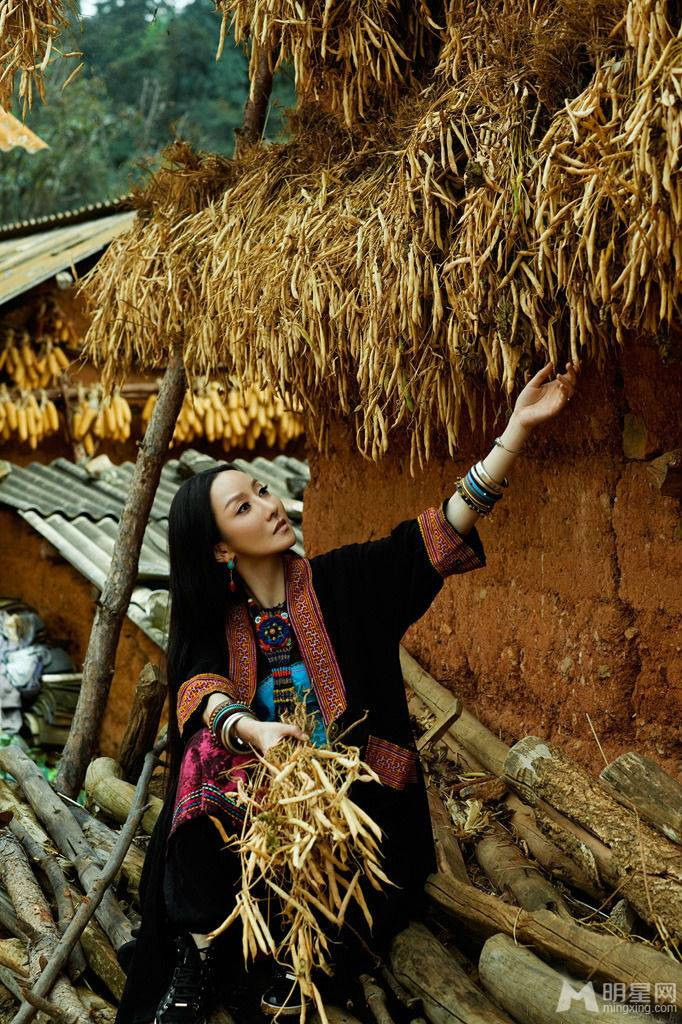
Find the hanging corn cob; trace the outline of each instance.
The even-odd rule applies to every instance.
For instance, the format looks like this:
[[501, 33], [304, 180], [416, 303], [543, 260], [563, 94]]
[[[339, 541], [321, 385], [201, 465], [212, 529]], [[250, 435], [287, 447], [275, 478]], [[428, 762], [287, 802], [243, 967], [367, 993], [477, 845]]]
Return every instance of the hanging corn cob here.
[[[198, 437], [205, 437], [208, 442], [221, 441], [225, 452], [236, 446], [253, 450], [259, 437], [263, 436], [270, 447], [285, 447], [288, 442], [302, 435], [303, 427], [301, 416], [287, 409], [282, 399], [266, 391], [247, 389], [243, 396], [235, 388], [225, 392], [224, 386], [216, 382], [199, 383], [194, 392], [187, 391], [177, 422], [171, 444], [191, 443]], [[149, 421], [156, 399], [156, 395], [149, 395], [141, 415], [145, 424]]]
[[44, 339], [37, 350], [29, 332], [24, 329], [5, 328], [0, 343], [0, 370], [4, 369], [17, 387], [27, 389], [44, 388], [57, 383], [70, 364], [69, 360], [60, 344], [51, 339]]
[[82, 443], [88, 456], [93, 456], [95, 449], [95, 438], [122, 441], [129, 439], [132, 416], [130, 406], [117, 387], [110, 397], [104, 397], [102, 385], [95, 385], [87, 390], [81, 384], [78, 389], [78, 399], [71, 415], [71, 432], [73, 440]]
[[14, 397], [3, 383], [0, 387], [0, 438], [4, 441], [10, 440], [14, 434], [21, 443], [27, 443], [34, 451], [43, 439], [59, 430], [59, 420], [56, 407], [43, 389], [38, 399], [33, 391], [20, 391], [18, 397]]

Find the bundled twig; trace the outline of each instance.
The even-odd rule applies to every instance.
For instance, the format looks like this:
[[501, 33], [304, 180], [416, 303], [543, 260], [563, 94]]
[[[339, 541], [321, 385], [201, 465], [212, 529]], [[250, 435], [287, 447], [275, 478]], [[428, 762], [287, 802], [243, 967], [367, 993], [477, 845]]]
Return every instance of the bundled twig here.
[[[357, 903], [370, 929], [373, 919], [361, 887], [363, 877], [377, 891], [391, 883], [379, 864], [381, 829], [347, 794], [353, 782], [378, 781], [376, 774], [359, 758], [359, 748], [337, 744], [334, 749], [318, 748], [309, 743], [285, 739], [269, 752], [252, 771], [248, 785], [240, 787], [240, 799], [247, 808], [242, 834], [230, 841], [241, 859], [242, 879], [234, 910], [212, 935], [217, 936], [239, 918], [242, 924], [244, 958], [256, 957], [260, 951], [292, 966], [303, 996], [313, 998], [324, 1024], [327, 1020], [320, 993], [311, 976], [314, 967], [331, 974], [324, 923], [342, 929], [351, 901]], [[271, 915], [280, 908], [285, 925], [277, 942], [271, 932]], [[298, 707], [295, 716], [304, 721], [306, 712]], [[306, 999], [302, 1000], [301, 1022], [305, 1021]]]

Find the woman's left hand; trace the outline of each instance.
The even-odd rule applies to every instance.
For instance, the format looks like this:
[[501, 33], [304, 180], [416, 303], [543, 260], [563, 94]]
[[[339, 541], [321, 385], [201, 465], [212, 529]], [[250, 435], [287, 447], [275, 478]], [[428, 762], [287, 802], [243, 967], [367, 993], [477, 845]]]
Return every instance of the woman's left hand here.
[[579, 359], [576, 363], [566, 362], [566, 373], [557, 373], [555, 380], [549, 379], [554, 367], [553, 361], [548, 362], [528, 383], [521, 392], [516, 401], [513, 414], [518, 423], [525, 428], [532, 428], [557, 415], [574, 395], [577, 385], [577, 376], [581, 367]]

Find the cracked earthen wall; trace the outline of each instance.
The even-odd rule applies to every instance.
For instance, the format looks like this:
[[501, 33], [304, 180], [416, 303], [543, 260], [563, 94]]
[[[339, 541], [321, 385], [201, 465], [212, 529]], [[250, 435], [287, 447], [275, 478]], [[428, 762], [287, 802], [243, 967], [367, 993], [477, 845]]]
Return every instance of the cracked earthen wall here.
[[[534, 433], [512, 468], [508, 492], [491, 517], [476, 522], [487, 555], [487, 567], [448, 580], [426, 615], [405, 634], [404, 645], [435, 677], [463, 697], [472, 712], [507, 743], [533, 733], [553, 741], [594, 772], [605, 765], [591, 726], [608, 760], [631, 748], [651, 756], [682, 782], [682, 505], [677, 499], [662, 496], [647, 466], [653, 458], [682, 445], [682, 363], [662, 363], [656, 347], [639, 344], [630, 346], [601, 369], [584, 363], [580, 394], [559, 417]], [[471, 437], [465, 413], [459, 453], [453, 461], [444, 447], [415, 478], [409, 476], [407, 444], [396, 439], [379, 465], [361, 458], [346, 424], [335, 424], [327, 457], [310, 450], [311, 480], [305, 496], [304, 533], [307, 554], [313, 555], [343, 543], [383, 536], [398, 522], [453, 493], [456, 478], [487, 453], [508, 419], [505, 412], [492, 427]]]

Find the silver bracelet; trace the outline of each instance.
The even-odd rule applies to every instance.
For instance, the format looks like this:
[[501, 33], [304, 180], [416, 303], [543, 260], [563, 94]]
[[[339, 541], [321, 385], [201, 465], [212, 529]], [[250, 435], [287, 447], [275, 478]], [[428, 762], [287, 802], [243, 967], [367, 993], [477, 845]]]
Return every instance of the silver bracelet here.
[[224, 747], [234, 753], [243, 753], [249, 749], [249, 745], [242, 740], [237, 736], [233, 734], [234, 725], [243, 717], [256, 719], [256, 716], [243, 711], [238, 711], [227, 717], [221, 728], [221, 740]]
[[500, 437], [496, 437], [494, 443], [496, 445], [501, 447], [510, 453], [518, 454], [522, 452], [522, 450], [513, 450], [506, 447], [502, 441]]
[[501, 482], [494, 479], [487, 470], [482, 459], [474, 465], [474, 472], [479, 475], [483, 483], [491, 490], [496, 493], [503, 494], [505, 489], [508, 485], [509, 481], [505, 476]]

